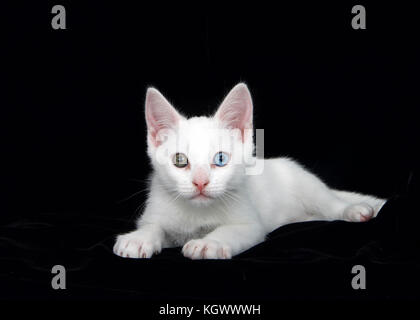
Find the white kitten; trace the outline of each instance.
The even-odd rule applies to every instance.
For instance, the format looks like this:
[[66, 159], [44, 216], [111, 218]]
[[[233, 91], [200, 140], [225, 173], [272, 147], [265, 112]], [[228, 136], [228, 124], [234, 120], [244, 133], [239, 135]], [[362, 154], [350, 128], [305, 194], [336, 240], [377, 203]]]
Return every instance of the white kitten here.
[[318, 178], [289, 158], [265, 159], [262, 174], [250, 175], [245, 171], [253, 158], [253, 147], [252, 121], [253, 109], [251, 97], [247, 86], [241, 83], [234, 87], [225, 99], [213, 117], [195, 117], [188, 119], [180, 115], [156, 89], [148, 88], [145, 105], [148, 134], [148, 154], [154, 169], [146, 207], [138, 222], [136, 231], [118, 236], [113, 252], [123, 257], [138, 258], [149, 258], [166, 247], [183, 246], [182, 252], [184, 256], [193, 259], [227, 259], [242, 252], [263, 241], [267, 234], [277, 228], [288, 223], [313, 220], [342, 220], [359, 222], [368, 220], [376, 215], [386, 201], [369, 196], [331, 189]]

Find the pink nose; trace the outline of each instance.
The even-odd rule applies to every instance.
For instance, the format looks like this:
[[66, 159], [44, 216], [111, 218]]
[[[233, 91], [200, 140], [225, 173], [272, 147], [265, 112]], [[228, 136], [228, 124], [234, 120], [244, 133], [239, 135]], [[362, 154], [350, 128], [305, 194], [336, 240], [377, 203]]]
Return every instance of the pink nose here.
[[197, 187], [197, 188], [201, 193], [203, 189], [208, 185], [209, 181], [206, 177], [205, 179], [196, 179], [191, 182]]

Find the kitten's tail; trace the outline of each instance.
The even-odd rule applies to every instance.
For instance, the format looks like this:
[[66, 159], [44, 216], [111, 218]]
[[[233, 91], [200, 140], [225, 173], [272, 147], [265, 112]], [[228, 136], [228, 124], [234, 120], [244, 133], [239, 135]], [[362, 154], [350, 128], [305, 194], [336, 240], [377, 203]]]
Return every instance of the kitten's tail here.
[[387, 200], [368, 195], [361, 194], [353, 192], [336, 190], [333, 190], [333, 191], [337, 197], [351, 204], [365, 203], [373, 207], [375, 213], [374, 214], [375, 218], [378, 213]]

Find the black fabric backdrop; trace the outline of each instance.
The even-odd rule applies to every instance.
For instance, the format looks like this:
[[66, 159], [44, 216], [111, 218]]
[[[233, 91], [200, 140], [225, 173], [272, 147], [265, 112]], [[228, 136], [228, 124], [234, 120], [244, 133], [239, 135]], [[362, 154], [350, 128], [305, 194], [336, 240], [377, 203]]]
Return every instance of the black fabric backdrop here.
[[[359, 300], [398, 299], [417, 299], [420, 280], [418, 276], [420, 260], [419, 252], [420, 238], [414, 221], [418, 221], [416, 200], [412, 195], [415, 185], [412, 177], [408, 185], [409, 192], [391, 198], [380, 212], [377, 218], [365, 223], [352, 223], [340, 221], [295, 223], [279, 228], [270, 234], [265, 242], [229, 260], [192, 261], [183, 257], [180, 248], [164, 249], [162, 253], [149, 260], [120, 258], [112, 254], [115, 232], [129, 231], [131, 226], [121, 219], [92, 216], [86, 220], [83, 213], [57, 214], [41, 214], [37, 219], [18, 219], [1, 227], [2, 270], [1, 281], [8, 289], [1, 298], [16, 299], [134, 299], [142, 301], [164, 302], [253, 301], [298, 300], [303, 299], [330, 300], [353, 299]], [[56, 264], [65, 265], [67, 273], [67, 289], [55, 291], [51, 287], [51, 267]], [[354, 275], [351, 271], [354, 265], [363, 265], [366, 270], [366, 290], [354, 290], [350, 284]]]
[[[367, 4], [367, 30], [353, 30], [350, 24], [352, 3], [299, 3], [270, 7], [243, 5], [230, 8], [213, 6], [189, 7], [94, 1], [66, 4], [68, 30], [53, 30], [50, 25], [53, 2], [31, 3], [2, 4], [2, 77], [1, 120], [2, 140], [0, 251], [0, 298], [5, 299], [129, 299], [166, 302], [171, 300], [202, 301], [209, 299], [269, 300], [336, 299], [376, 300], [418, 299], [419, 276], [418, 193], [418, 141], [419, 69], [418, 20], [409, 4]], [[255, 107], [255, 127], [265, 129], [265, 154], [270, 157], [286, 155], [295, 158], [335, 188], [352, 190], [391, 198], [375, 220], [361, 224], [341, 222], [314, 222], [289, 225], [272, 232], [266, 242], [229, 261], [189, 261], [180, 256], [180, 249], [170, 249], [147, 261], [123, 259], [113, 255], [111, 249], [115, 235], [131, 230], [145, 197], [144, 187], [150, 168], [145, 151], [144, 96], [147, 86], [157, 86], [184, 114], [195, 115], [212, 112], [232, 86], [244, 80], [252, 91]], [[67, 290], [51, 290], [51, 267], [59, 263], [67, 268]], [[360, 263], [367, 269], [367, 290], [352, 290], [351, 267]]]

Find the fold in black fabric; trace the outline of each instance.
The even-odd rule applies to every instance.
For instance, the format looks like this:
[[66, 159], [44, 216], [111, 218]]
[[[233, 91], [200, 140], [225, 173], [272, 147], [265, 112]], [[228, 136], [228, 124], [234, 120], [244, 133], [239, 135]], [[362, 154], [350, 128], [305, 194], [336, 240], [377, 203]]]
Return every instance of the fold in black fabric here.
[[[130, 230], [127, 221], [88, 215], [56, 213], [42, 215], [36, 218], [20, 219], [2, 225], [0, 235], [0, 298], [13, 299], [128, 299], [158, 300], [167, 299], [187, 299], [197, 301], [208, 299], [246, 299], [250, 300], [307, 299], [388, 299], [393, 298], [410, 299], [418, 297], [420, 263], [419, 250], [418, 212], [415, 193], [409, 190], [390, 199], [379, 213], [377, 218], [365, 223], [352, 223], [340, 221], [295, 223], [279, 228], [270, 234], [265, 242], [229, 260], [191, 261], [182, 256], [179, 248], [166, 249], [160, 254], [148, 260], [126, 259], [113, 255], [112, 251], [115, 235]], [[52, 265], [64, 265], [67, 272], [67, 290], [51, 290]], [[354, 290], [351, 285], [353, 265], [363, 265], [366, 270], [366, 290]]]

